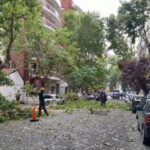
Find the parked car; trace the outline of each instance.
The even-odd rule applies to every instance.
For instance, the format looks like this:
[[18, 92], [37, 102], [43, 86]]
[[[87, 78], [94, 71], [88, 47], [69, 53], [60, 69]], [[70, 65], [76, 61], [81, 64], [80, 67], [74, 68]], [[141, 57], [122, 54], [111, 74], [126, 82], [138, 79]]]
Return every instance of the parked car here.
[[120, 91], [118, 90], [113, 90], [111, 96], [113, 99], [119, 99], [120, 97]]
[[64, 102], [64, 100], [62, 98], [55, 94], [45, 94], [45, 101], [47, 106], [49, 103], [54, 103], [52, 102], [59, 104], [63, 104]]
[[85, 98], [88, 100], [92, 100], [96, 99], [95, 95], [92, 93], [88, 93]]
[[150, 95], [147, 95], [146, 99], [146, 103], [148, 101], [150, 101]]
[[132, 113], [136, 113], [136, 111], [140, 108], [141, 104], [141, 102], [142, 96], [136, 95], [135, 95], [132, 100], [131, 103], [131, 107]]
[[145, 105], [143, 106], [145, 107], [140, 107], [137, 111], [136, 116], [138, 123], [138, 129], [141, 133], [142, 137], [142, 140], [143, 144], [147, 144], [150, 143], [150, 101], [147, 101]]

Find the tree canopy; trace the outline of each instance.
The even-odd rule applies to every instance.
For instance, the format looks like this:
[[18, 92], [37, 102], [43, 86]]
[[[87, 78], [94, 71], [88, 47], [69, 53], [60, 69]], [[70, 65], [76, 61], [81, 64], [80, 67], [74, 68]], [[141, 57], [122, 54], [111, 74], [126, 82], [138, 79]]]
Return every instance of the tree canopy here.
[[31, 1], [25, 0], [2, 0], [4, 1], [0, 1], [0, 29], [4, 32], [1, 32], [1, 36], [5, 46], [6, 54], [6, 62], [8, 63], [10, 59], [10, 52], [12, 48], [13, 43], [15, 40], [18, 33], [19, 33], [22, 26], [22, 23], [28, 20], [28, 18], [31, 18], [38, 14], [39, 11], [40, 13], [39, 1], [37, 0], [29, 0]]
[[132, 0], [128, 2], [127, 1], [123, 1], [119, 9], [119, 15], [118, 15], [120, 23], [122, 24], [123, 29], [128, 36], [131, 37], [132, 41], [132, 43], [135, 43], [136, 38], [140, 37], [144, 39], [145, 44], [147, 47], [149, 51], [149, 56], [150, 54], [150, 49], [148, 41], [148, 36], [147, 38], [146, 31], [147, 33], [145, 26], [150, 16], [150, 1], [148, 0]]
[[106, 24], [107, 24], [106, 28], [107, 34], [106, 36], [109, 43], [110, 43], [108, 48], [109, 50], [113, 50], [115, 53], [115, 54], [119, 56], [123, 59], [125, 59], [132, 56], [132, 50], [129, 42], [127, 37], [123, 34], [124, 31], [122, 30], [121, 25], [117, 17], [113, 15], [110, 15], [106, 20]]
[[144, 90], [143, 91], [146, 96], [149, 93], [150, 89], [150, 63], [148, 59], [144, 58], [140, 59], [139, 61], [133, 60], [121, 62], [119, 62], [119, 68], [120, 68], [122, 72], [121, 75], [121, 79], [124, 85], [126, 85], [127, 88], [128, 86], [135, 90], [138, 94], [140, 90]]

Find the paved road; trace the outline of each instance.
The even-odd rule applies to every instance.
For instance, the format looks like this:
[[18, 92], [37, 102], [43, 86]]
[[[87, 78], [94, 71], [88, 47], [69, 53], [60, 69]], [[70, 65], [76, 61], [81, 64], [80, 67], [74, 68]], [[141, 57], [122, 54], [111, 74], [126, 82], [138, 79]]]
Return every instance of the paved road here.
[[81, 111], [75, 112], [71, 114], [63, 113], [57, 113], [56, 115], [45, 118], [41, 118], [39, 122], [33, 123], [29, 122], [29, 120], [22, 121], [18, 121], [0, 124], [0, 150], [150, 150], [150, 146], [143, 146], [140, 140], [140, 135], [136, 128], [136, 121], [135, 116], [130, 112], [126, 112], [118, 110], [114, 110], [107, 112], [95, 112], [92, 115], [89, 111], [85, 111]]

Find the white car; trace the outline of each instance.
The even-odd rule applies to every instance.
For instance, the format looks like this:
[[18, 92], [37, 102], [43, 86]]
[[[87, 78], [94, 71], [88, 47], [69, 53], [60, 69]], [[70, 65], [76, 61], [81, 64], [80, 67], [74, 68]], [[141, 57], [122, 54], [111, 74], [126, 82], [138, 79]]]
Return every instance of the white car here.
[[125, 102], [130, 102], [130, 99], [128, 95], [125, 96], [127, 97], [124, 97]]
[[146, 98], [146, 104], [149, 100], [150, 102], [150, 98]]
[[64, 102], [64, 100], [57, 95], [55, 94], [45, 94], [45, 100], [46, 104], [53, 103], [54, 102], [58, 104], [63, 104]]

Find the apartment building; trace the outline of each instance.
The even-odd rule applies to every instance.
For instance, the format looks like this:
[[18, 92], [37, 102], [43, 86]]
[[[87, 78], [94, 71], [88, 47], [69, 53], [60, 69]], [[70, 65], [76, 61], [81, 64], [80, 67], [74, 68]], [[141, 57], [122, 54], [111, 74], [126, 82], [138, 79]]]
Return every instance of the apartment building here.
[[61, 27], [62, 21], [62, 15], [61, 4], [59, 0], [40, 0], [40, 2], [42, 6], [41, 15], [41, 19], [43, 24], [45, 28], [51, 31], [55, 31], [54, 30]]

